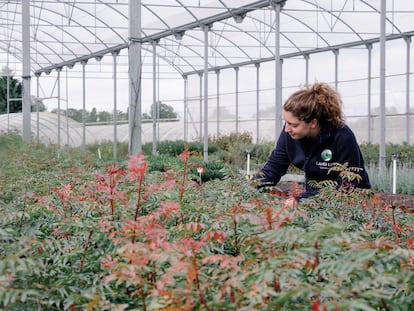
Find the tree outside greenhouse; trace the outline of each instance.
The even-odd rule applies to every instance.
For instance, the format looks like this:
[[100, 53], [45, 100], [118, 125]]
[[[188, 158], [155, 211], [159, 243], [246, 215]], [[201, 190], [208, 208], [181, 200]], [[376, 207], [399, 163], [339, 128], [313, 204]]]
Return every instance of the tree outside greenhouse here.
[[22, 103], [21, 98], [22, 90], [22, 86], [21, 82], [14, 78], [14, 74], [13, 71], [6, 67], [3, 67], [1, 72], [0, 83], [0, 113], [5, 113], [9, 112], [11, 113], [18, 112], [22, 112]]
[[[98, 111], [95, 107], [90, 111], [83, 111], [83, 109], [78, 109], [70, 108], [66, 110], [62, 109], [54, 109], [50, 112], [54, 113], [58, 113], [59, 110], [61, 114], [66, 115], [70, 118], [78, 122], [82, 123], [84, 117], [86, 123], [101, 123], [113, 121], [114, 117], [113, 113], [106, 111]], [[156, 119], [178, 119], [178, 113], [174, 111], [173, 107], [166, 104], [160, 103], [159, 106], [158, 118], [157, 113], [153, 113], [154, 109], [153, 105], [149, 114], [143, 112], [142, 119], [153, 119], [155, 114]], [[117, 110], [116, 113], [116, 121], [128, 121], [128, 112]]]
[[[0, 74], [0, 114], [11, 113], [15, 113], [22, 112], [22, 84], [19, 80], [14, 77], [14, 73], [11, 69], [7, 67], [3, 67]], [[31, 106], [31, 111], [46, 111], [47, 109], [42, 100], [32, 97]]]

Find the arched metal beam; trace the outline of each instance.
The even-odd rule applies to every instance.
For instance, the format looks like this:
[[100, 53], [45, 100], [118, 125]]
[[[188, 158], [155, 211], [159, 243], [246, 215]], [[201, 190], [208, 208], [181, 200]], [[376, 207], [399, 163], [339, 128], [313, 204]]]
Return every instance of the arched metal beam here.
[[[269, 0], [261, 0], [253, 3], [236, 9], [232, 9], [230, 14], [229, 11], [218, 14], [208, 17], [200, 19], [181, 25], [177, 27], [171, 28], [143, 38], [131, 38], [132, 41], [148, 42], [161, 39], [161, 38], [169, 36], [175, 33], [181, 33], [193, 29], [198, 28], [202, 25], [211, 25], [216, 22], [224, 20], [232, 17], [232, 14], [246, 14], [249, 12], [265, 7], [269, 6]], [[284, 2], [287, 0], [272, 0], [279, 2]]]
[[[283, 54], [279, 57], [282, 59], [286, 59], [308, 55], [320, 53], [328, 51], [339, 50], [343, 48], [350, 48], [360, 46], [364, 46], [375, 43], [379, 43], [380, 39], [379, 36], [375, 38], [367, 39], [363, 42], [357, 41], [341, 44], [329, 46], [321, 48], [317, 48], [304, 51]], [[266, 58], [262, 58], [257, 60], [235, 63], [231, 65], [223, 66], [216, 66], [209, 69], [209, 71], [222, 70], [231, 68], [257, 64], [258, 63], [263, 63], [267, 62], [274, 61], [274, 57], [268, 57]], [[386, 41], [400, 39], [402, 38], [414, 36], [414, 31], [410, 31], [408, 32], [404, 32], [400, 34], [395, 34], [386, 36]], [[198, 74], [198, 71], [193, 71], [189, 72], [185, 72], [184, 75], [190, 76], [188, 75]]]

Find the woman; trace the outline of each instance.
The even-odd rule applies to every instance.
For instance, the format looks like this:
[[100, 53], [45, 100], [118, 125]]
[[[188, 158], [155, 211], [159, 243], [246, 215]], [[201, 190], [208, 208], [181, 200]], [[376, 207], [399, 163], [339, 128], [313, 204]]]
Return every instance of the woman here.
[[270, 185], [276, 185], [287, 170], [291, 164], [304, 171], [306, 184], [304, 192], [294, 199], [290, 199], [286, 204], [291, 204], [317, 194], [318, 189], [309, 185], [308, 181], [317, 181], [330, 180], [337, 181], [338, 188], [343, 182], [338, 172], [328, 172], [334, 163], [343, 164], [347, 163], [348, 167], [356, 167], [361, 169], [357, 172], [362, 179], [353, 181], [353, 185], [360, 188], [370, 188], [370, 183], [368, 175], [364, 167], [364, 161], [354, 134], [350, 128], [345, 124], [341, 106], [342, 102], [338, 93], [326, 83], [316, 83], [297, 91], [288, 98], [283, 107], [283, 116], [285, 123], [283, 130], [280, 135], [275, 148], [272, 152], [268, 160], [255, 178], [258, 188]]

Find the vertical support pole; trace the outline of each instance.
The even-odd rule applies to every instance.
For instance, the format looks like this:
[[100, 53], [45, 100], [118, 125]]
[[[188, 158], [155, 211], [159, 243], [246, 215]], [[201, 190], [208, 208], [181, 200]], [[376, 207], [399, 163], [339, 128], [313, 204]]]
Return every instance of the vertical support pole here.
[[200, 117], [199, 122], [199, 127], [200, 143], [204, 142], [203, 141], [203, 133], [202, 129], [203, 121], [203, 82], [202, 76], [203, 78], [203, 73], [201, 72], [199, 72], [199, 113]]
[[280, 47], [280, 21], [281, 3], [278, 2], [273, 4], [275, 12], [275, 57], [274, 55], [275, 61], [275, 120], [275, 139], [277, 138], [282, 128], [282, 77], [281, 70]]
[[87, 60], [83, 60], [81, 61], [82, 69], [82, 131], [83, 129], [82, 136], [82, 147], [85, 152], [86, 146], [86, 68]]
[[161, 140], [160, 139], [160, 121], [159, 123], [160, 117], [160, 107], [161, 101], [159, 100], [160, 98], [160, 65], [159, 56], [157, 55], [157, 78], [157, 97], [156, 95], [157, 101], [156, 100], [157, 105], [156, 118], [158, 120], [157, 125], [157, 141]]
[[259, 143], [260, 131], [259, 123], [260, 115], [260, 63], [256, 63], [255, 65], [256, 69], [256, 141], [257, 145]]
[[339, 50], [335, 49], [337, 50], [333, 50], [335, 61], [335, 67], [334, 74], [335, 76], [334, 81], [335, 85], [335, 89], [338, 90], [338, 79], [339, 71], [338, 66], [339, 68], [338, 58], [339, 54]]
[[393, 174], [392, 179], [392, 193], [395, 194], [396, 194], [397, 190], [397, 165], [398, 153], [393, 153], [392, 156], [392, 170]]
[[406, 45], [406, 140], [407, 144], [410, 144], [410, 136], [411, 132], [410, 123], [410, 94], [411, 90], [410, 85], [410, 53], [411, 37], [405, 37]]
[[188, 140], [188, 79], [187, 75], [183, 75], [184, 83], [184, 141], [187, 142]]
[[[8, 70], [7, 75], [6, 81], [7, 85], [6, 88], [7, 104], [7, 133], [11, 132], [10, 131], [10, 70]], [[7, 62], [8, 64], [10, 63], [8, 62]], [[9, 51], [8, 52], [9, 54]]]
[[305, 54], [304, 56], [305, 62], [305, 81], [306, 85], [309, 85], [309, 64], [310, 56], [309, 54]]
[[56, 68], [57, 74], [57, 90], [58, 112], [58, 126], [57, 141], [58, 149], [62, 148], [61, 147], [61, 81], [60, 77], [61, 69], [63, 68]]
[[216, 89], [217, 95], [217, 137], [221, 136], [220, 135], [220, 70], [215, 70], [217, 83]]
[[157, 59], [156, 55], [157, 51], [156, 46], [157, 48], [157, 42], [153, 40], [152, 44], [153, 50], [153, 62], [152, 66], [153, 70], [153, 101], [152, 108], [153, 130], [152, 152], [155, 155], [157, 152], [157, 128], [158, 116], [158, 112], [159, 108], [157, 104], [157, 74], [156, 69], [157, 63]]
[[385, 78], [386, 70], [386, 39], [385, 34], [386, 30], [385, 26], [386, 20], [386, 0], [381, 0], [381, 9], [380, 32], [380, 127], [379, 125], [380, 133], [380, 139], [379, 158], [380, 170], [384, 170], [386, 166], [386, 144], [385, 135], [386, 121], [385, 117], [386, 109], [386, 92], [385, 94], [386, 84]]
[[117, 57], [119, 53], [119, 51], [114, 51], [112, 52], [113, 60], [113, 86], [114, 90], [113, 91], [114, 95], [113, 102], [114, 100], [113, 107], [113, 158], [115, 162], [117, 158], [117, 119], [118, 115], [117, 110], [118, 112], [117, 105]]
[[209, 30], [211, 29], [211, 25], [206, 25], [203, 27], [204, 33], [204, 134], [204, 144], [203, 160], [208, 163], [208, 107], [208, 46], [209, 42], [208, 38]]
[[68, 69], [66, 66], [65, 71], [65, 83], [66, 87], [65, 91], [66, 99], [66, 137], [66, 145], [69, 146], [70, 144], [70, 136], [69, 117], [69, 104], [68, 79]]
[[[142, 144], [142, 118], [141, 114], [142, 106], [142, 92], [141, 87], [142, 71], [141, 48], [141, 41], [130, 39], [128, 48], [129, 70], [129, 154], [135, 155], [141, 152]], [[141, 10], [141, 0], [136, 0], [132, 1], [128, 1], [129, 17], [129, 38], [141, 38], [142, 27]]]
[[372, 143], [372, 107], [372, 56], [372, 44], [367, 44], [368, 56], [368, 75], [367, 84], [368, 82], [367, 89], [367, 100], [368, 106], [367, 110], [368, 116], [368, 142]]
[[39, 112], [40, 98], [39, 100], [40, 94], [40, 83], [39, 81], [40, 73], [37, 73], [35, 74], [36, 78], [36, 138], [37, 142], [40, 142], [40, 117]]
[[26, 143], [31, 141], [31, 95], [30, 91], [31, 87], [30, 80], [31, 80], [30, 69], [31, 64], [30, 63], [30, 1], [21, 1], [22, 13], [22, 55], [23, 59], [22, 70], [22, 100], [23, 122], [23, 139]]
[[235, 91], [235, 110], [236, 114], [235, 119], [235, 127], [236, 135], [239, 134], [239, 67], [236, 67], [234, 68], [235, 72], [236, 88]]

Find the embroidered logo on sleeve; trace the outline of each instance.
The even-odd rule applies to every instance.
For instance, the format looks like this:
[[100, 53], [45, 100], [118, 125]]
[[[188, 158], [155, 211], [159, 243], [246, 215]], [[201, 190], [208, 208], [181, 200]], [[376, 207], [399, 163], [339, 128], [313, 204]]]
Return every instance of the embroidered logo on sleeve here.
[[332, 158], [332, 151], [330, 149], [326, 149], [321, 152], [321, 157], [323, 161], [327, 161], [326, 162], [331, 160]]

